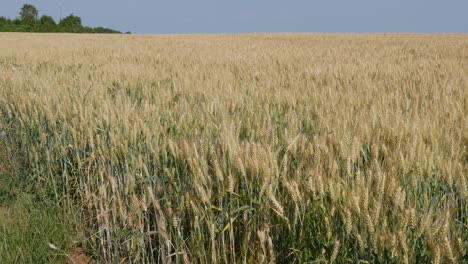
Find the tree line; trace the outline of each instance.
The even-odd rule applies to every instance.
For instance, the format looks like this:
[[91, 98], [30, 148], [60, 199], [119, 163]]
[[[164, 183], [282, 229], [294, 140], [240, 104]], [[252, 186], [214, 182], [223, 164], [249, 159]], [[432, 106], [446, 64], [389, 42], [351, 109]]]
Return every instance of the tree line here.
[[71, 14], [60, 20], [58, 24], [51, 16], [43, 15], [39, 18], [39, 11], [35, 6], [28, 4], [24, 4], [20, 10], [19, 17], [12, 19], [0, 16], [0, 32], [49, 32], [84, 33], [123, 33], [119, 31], [102, 27], [87, 27], [82, 25], [82, 21], [80, 17], [73, 14]]

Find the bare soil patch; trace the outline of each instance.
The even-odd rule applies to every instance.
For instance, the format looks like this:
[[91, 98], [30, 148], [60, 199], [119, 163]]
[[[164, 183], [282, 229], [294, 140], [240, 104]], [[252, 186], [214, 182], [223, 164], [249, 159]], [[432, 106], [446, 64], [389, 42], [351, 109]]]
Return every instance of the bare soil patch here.
[[72, 260], [71, 261], [68, 257], [65, 263], [67, 264], [91, 264], [93, 263], [92, 258], [85, 254], [84, 250], [82, 248], [78, 247], [79, 248], [75, 248], [69, 255]]

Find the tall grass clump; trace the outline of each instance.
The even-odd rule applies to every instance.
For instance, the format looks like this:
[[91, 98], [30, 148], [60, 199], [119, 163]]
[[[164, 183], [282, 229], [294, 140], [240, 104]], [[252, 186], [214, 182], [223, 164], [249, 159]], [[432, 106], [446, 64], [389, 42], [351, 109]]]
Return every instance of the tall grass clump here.
[[72, 243], [70, 235], [70, 227], [67, 222], [62, 216], [63, 214], [61, 208], [51, 201], [40, 201], [29, 195], [23, 195], [16, 198], [14, 203], [10, 204], [9, 209], [2, 207], [0, 213], [0, 230], [1, 234], [0, 247], [0, 263], [63, 263], [64, 259], [69, 258], [67, 251], [71, 249]]
[[4, 34], [0, 46], [0, 110], [15, 138], [15, 148], [24, 155], [24, 165], [30, 172], [29, 182], [40, 192], [62, 204], [67, 214], [74, 217], [88, 252], [101, 262], [158, 263], [316, 262], [345, 263], [369, 262], [386, 263], [455, 263], [467, 259], [468, 92], [467, 37], [462, 35], [309, 35], [305, 34], [206, 36], [91, 36], [79, 35], [55, 36]]

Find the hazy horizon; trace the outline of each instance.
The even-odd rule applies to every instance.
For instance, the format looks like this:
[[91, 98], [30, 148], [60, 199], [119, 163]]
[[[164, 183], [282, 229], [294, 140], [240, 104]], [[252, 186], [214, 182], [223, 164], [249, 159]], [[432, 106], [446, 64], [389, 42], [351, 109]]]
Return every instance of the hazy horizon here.
[[77, 2], [69, 2], [57, 0], [14, 1], [1, 4], [0, 16], [12, 18], [17, 17], [21, 6], [26, 3], [33, 4], [39, 9], [40, 15], [51, 15], [56, 21], [72, 13], [81, 17], [85, 26], [101, 26], [139, 34], [188, 34], [245, 33], [468, 33], [468, 17], [465, 12], [468, 8], [468, 1], [454, 0], [442, 2], [433, 0], [427, 1], [415, 0], [410, 3], [402, 0], [397, 0], [390, 3], [365, 0], [351, 2], [343, 0], [310, 2], [305, 0], [299, 0], [292, 3], [275, 0], [258, 0], [254, 2], [243, 0], [232, 2], [220, 2], [213, 0], [206, 0], [198, 2], [179, 1], [175, 2], [165, 2], [145, 0], [136, 3], [120, 0], [113, 1], [107, 0], [96, 2], [89, 0]]

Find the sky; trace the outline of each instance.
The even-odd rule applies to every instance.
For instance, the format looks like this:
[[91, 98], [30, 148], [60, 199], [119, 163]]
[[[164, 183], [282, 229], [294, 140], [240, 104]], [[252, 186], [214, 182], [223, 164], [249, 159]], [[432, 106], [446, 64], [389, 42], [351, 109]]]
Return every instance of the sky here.
[[0, 16], [12, 18], [17, 17], [21, 6], [26, 3], [33, 4], [39, 9], [40, 15], [45, 14], [52, 16], [56, 21], [72, 13], [81, 17], [85, 26], [102, 26], [133, 33], [152, 34], [183, 33], [249, 33], [272, 32], [307, 32], [330, 33], [392, 33], [397, 32], [420, 33], [468, 33], [468, 0], [462, 0], [288, 0], [163, 0], [138, 0], [134, 1], [124, 0], [37, 0], [0, 0]]

